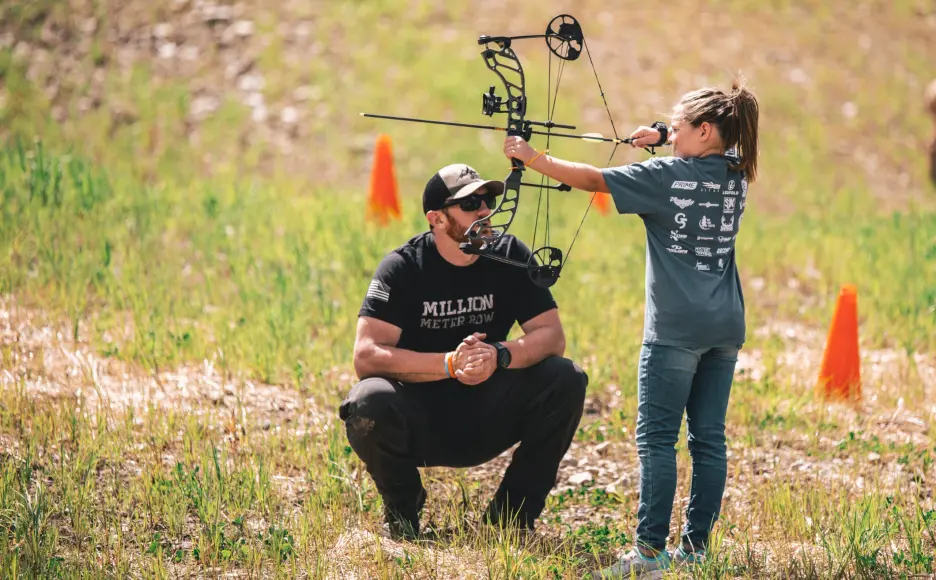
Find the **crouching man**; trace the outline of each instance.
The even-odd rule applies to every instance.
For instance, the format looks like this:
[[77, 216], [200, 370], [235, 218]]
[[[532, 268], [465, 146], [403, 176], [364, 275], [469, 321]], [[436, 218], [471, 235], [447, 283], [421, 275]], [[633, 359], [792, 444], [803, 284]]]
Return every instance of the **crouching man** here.
[[[469, 240], [464, 234], [473, 222], [487, 218], [504, 188], [503, 182], [482, 180], [467, 164], [445, 166], [428, 181], [423, 196], [423, 208], [430, 227], [384, 257], [368, 287], [359, 313], [353, 361], [360, 381], [352, 388], [339, 409], [352, 448], [365, 465], [382, 498], [392, 537], [413, 539], [419, 535], [419, 516], [427, 496], [417, 468], [434, 466], [467, 467], [483, 464], [520, 442], [498, 488], [484, 514], [485, 523], [532, 529], [556, 480], [559, 463], [567, 451], [581, 419], [588, 378], [579, 366], [564, 357], [565, 340], [556, 304], [549, 290], [532, 284], [525, 269], [463, 252], [458, 245]], [[512, 235], [502, 235], [495, 244], [495, 255], [527, 262], [532, 252]], [[516, 340], [506, 341], [515, 322], [523, 332]]]

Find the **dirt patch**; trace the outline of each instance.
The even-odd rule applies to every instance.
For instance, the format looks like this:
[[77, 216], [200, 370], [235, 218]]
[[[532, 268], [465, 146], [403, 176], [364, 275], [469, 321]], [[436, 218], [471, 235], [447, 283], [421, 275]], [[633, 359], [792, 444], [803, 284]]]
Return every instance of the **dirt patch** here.
[[184, 365], [170, 371], [150, 372], [123, 361], [100, 356], [83, 340], [73, 341], [62, 326], [51, 322], [40, 312], [19, 306], [13, 298], [8, 297], [0, 301], [0, 351], [3, 357], [3, 369], [0, 373], [0, 389], [23, 388], [28, 395], [73, 400], [88, 413], [103, 409], [115, 411], [144, 410], [151, 407], [197, 414], [229, 410], [240, 415], [240, 424], [269, 429], [289, 424], [292, 429], [324, 432], [332, 418], [315, 397], [304, 395], [296, 390], [243, 378], [225, 379], [211, 360], [205, 360], [200, 364]]
[[[377, 563], [393, 563], [419, 577], [428, 572], [442, 578], [463, 578], [468, 579], [489, 577], [483, 554], [469, 548], [437, 547], [431, 542], [398, 542], [378, 533], [369, 532], [361, 529], [352, 529], [341, 535], [328, 553], [329, 573], [326, 577], [330, 579], [360, 579], [376, 577]], [[427, 566], [431, 568], [423, 571], [418, 568]]]

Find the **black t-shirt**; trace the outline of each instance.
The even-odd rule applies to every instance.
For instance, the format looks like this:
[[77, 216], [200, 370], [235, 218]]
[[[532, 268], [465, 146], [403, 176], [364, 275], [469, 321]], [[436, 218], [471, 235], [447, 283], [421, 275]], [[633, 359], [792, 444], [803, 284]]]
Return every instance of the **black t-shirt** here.
[[[438, 252], [433, 232], [426, 232], [416, 236], [383, 258], [368, 287], [359, 315], [376, 318], [399, 327], [402, 331], [397, 347], [420, 352], [445, 352], [455, 349], [464, 338], [475, 332], [487, 333], [486, 342], [506, 340], [514, 323], [523, 323], [557, 306], [549, 290], [535, 286], [524, 269], [482, 257], [469, 266], [456, 266], [446, 261]], [[521, 241], [510, 235], [503, 235], [494, 246], [494, 253], [526, 263], [532, 253]]]

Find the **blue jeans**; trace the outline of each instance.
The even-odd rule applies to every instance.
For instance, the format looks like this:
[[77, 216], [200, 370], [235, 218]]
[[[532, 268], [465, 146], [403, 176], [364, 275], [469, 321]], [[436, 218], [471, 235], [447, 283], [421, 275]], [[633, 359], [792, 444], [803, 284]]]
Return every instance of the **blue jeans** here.
[[712, 526], [719, 516], [727, 472], [725, 432], [725, 418], [740, 345], [692, 348], [644, 344], [641, 350], [638, 381], [637, 449], [640, 462], [640, 496], [636, 537], [638, 545], [660, 550], [665, 550], [677, 482], [676, 455], [675, 450], [684, 410], [687, 416], [688, 445], [692, 461], [691, 493], [681, 543], [698, 548], [706, 547]]

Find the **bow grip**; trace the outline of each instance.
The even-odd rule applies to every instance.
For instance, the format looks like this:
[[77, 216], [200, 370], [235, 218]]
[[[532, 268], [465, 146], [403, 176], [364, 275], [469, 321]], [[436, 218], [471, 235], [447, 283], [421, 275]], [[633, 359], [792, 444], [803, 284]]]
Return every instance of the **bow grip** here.
[[[506, 132], [508, 136], [518, 136], [522, 138], [526, 141], [529, 141], [531, 134], [530, 130], [531, 126], [524, 120], [516, 120], [510, 119], [508, 122], [508, 126]], [[523, 162], [516, 158], [511, 158], [512, 166], [512, 171], [511, 175], [517, 175], [519, 171], [524, 171], [524, 166]]]

